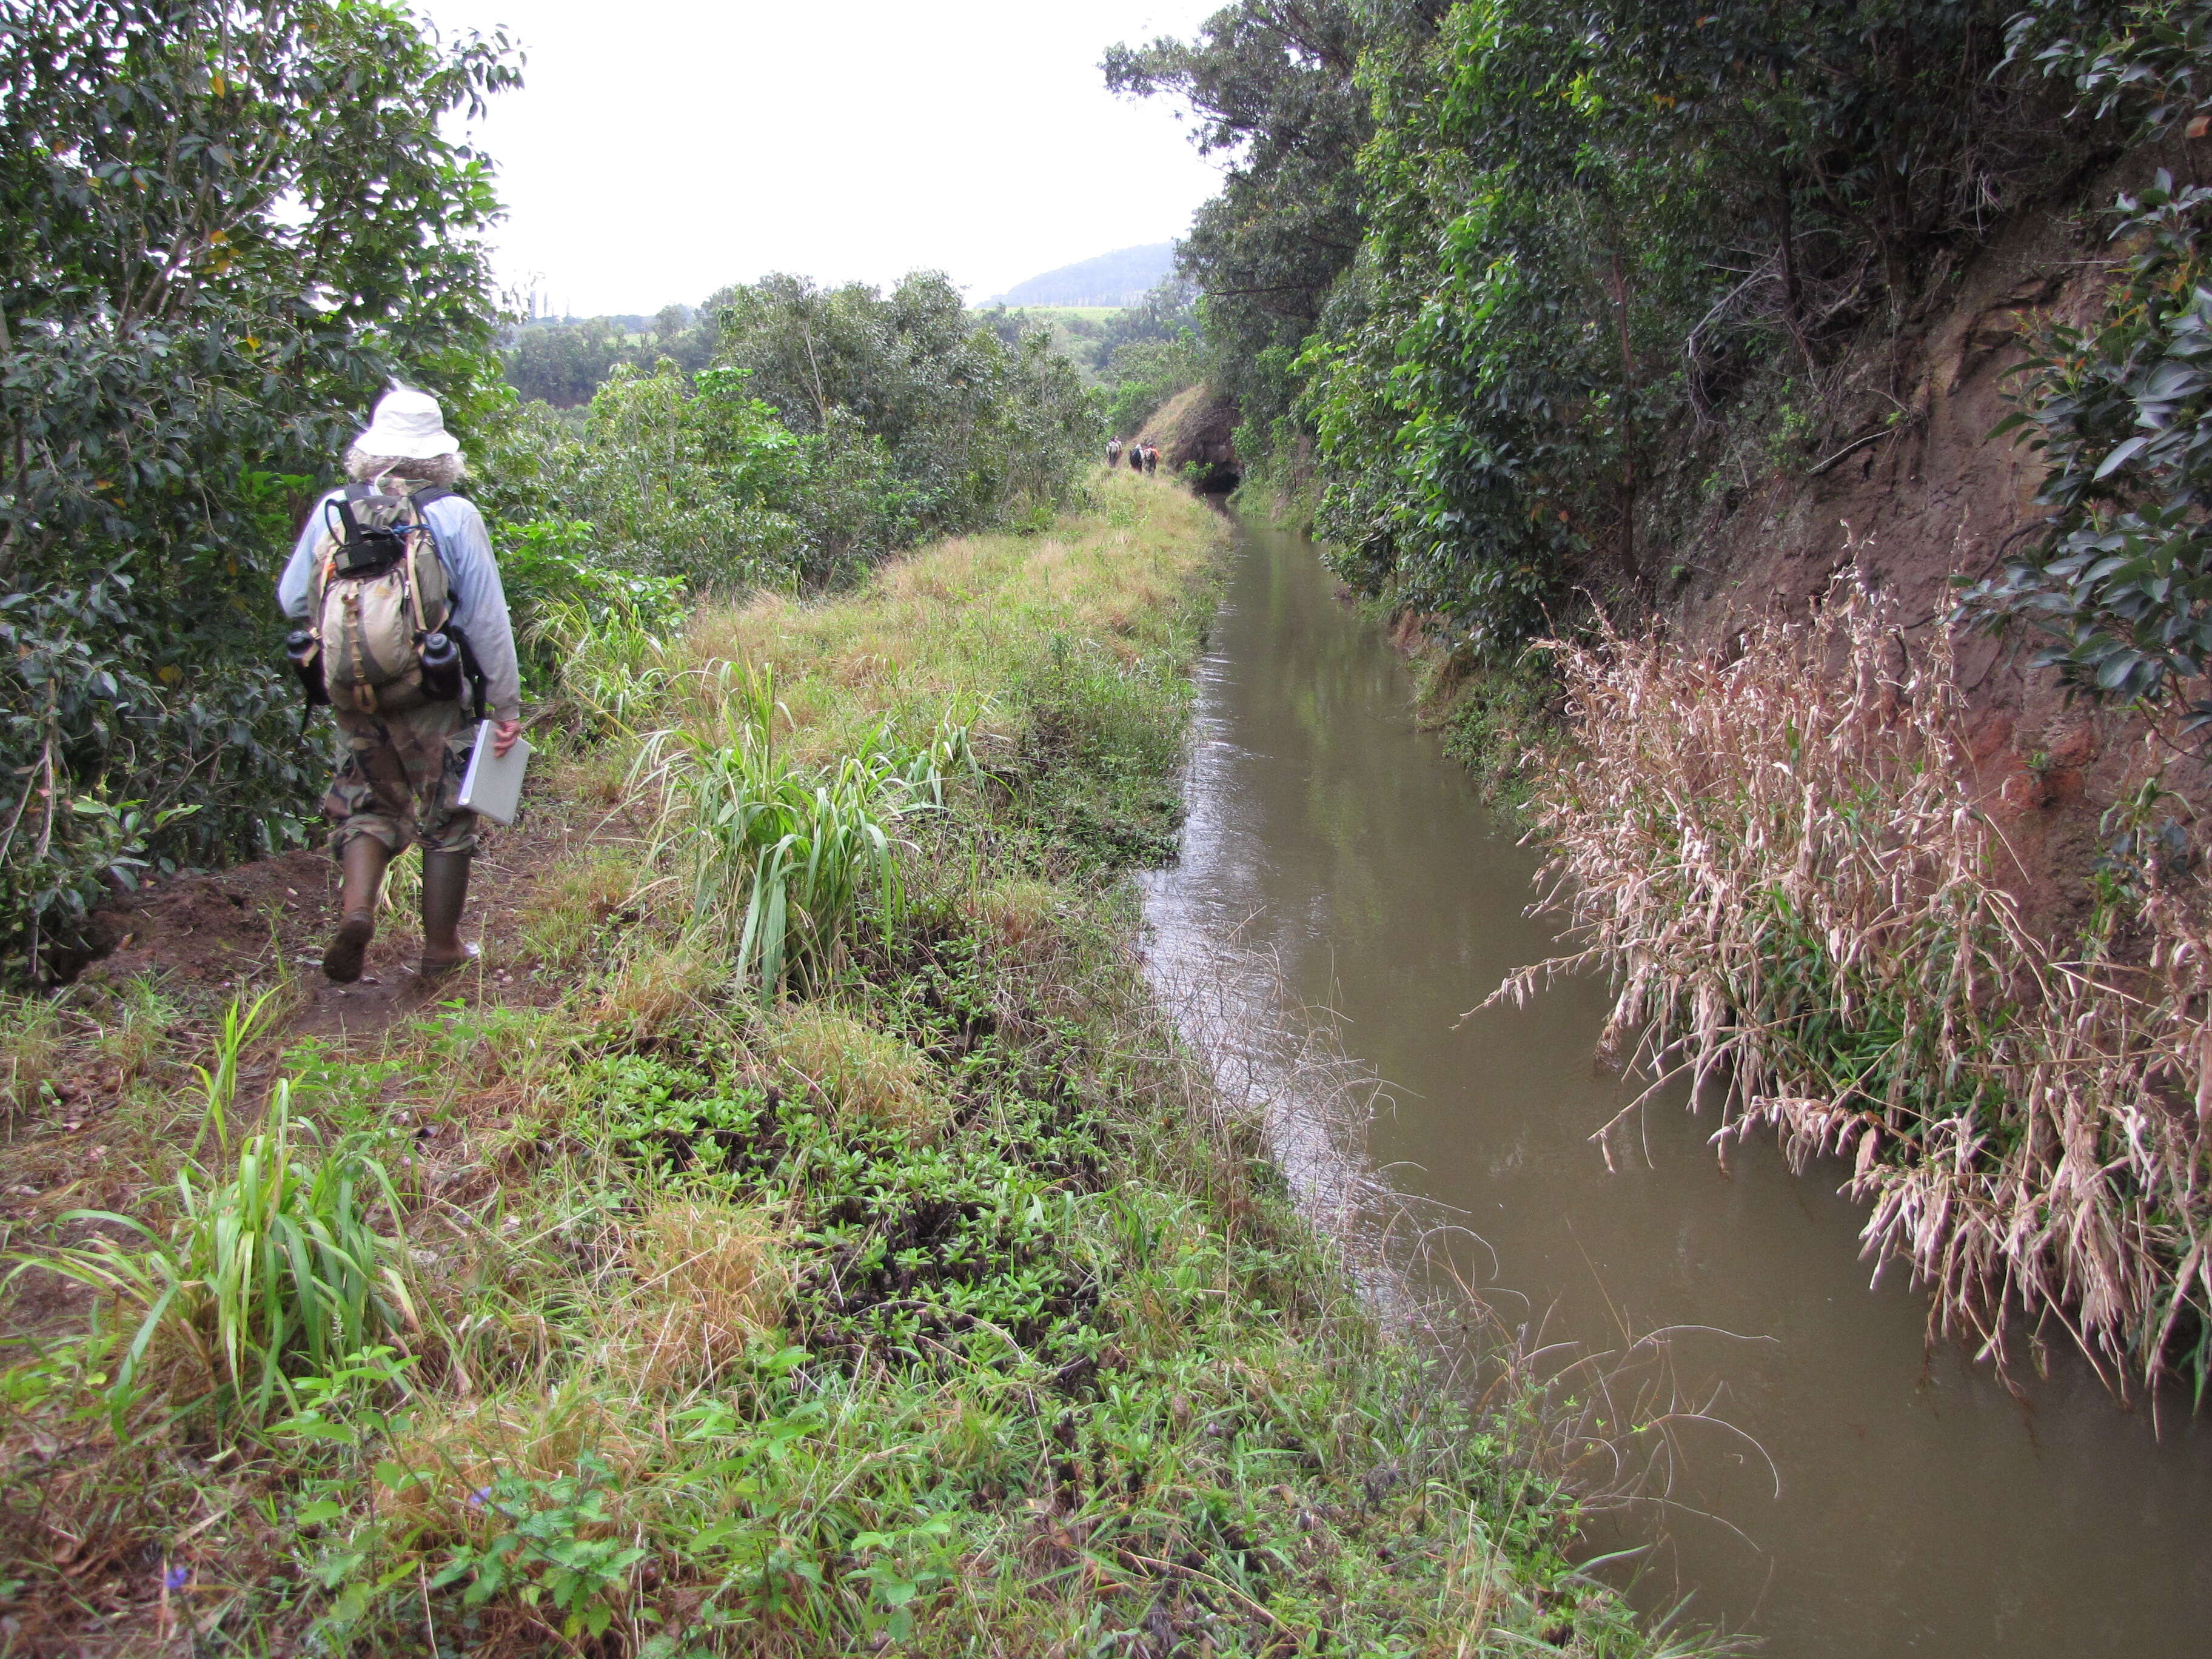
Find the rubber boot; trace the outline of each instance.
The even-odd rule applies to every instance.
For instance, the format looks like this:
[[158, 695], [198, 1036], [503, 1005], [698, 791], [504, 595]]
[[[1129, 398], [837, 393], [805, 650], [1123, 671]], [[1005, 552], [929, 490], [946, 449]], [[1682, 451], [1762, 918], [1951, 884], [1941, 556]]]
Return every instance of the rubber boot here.
[[373, 835], [357, 834], [346, 842], [341, 852], [341, 921], [323, 957], [325, 975], [336, 982], [349, 983], [360, 979], [366, 951], [374, 934], [374, 913], [382, 878], [392, 857], [391, 850]]
[[472, 856], [468, 853], [425, 851], [422, 856], [422, 917], [424, 947], [418, 970], [425, 979], [438, 977], [465, 964], [474, 955], [459, 938], [459, 927], [465, 901]]

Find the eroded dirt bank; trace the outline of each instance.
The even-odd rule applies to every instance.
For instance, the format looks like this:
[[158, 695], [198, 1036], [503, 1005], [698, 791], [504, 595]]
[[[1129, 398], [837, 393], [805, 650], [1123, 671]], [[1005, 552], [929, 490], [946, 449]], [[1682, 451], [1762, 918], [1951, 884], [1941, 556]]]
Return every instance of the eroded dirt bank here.
[[[2034, 541], [2049, 511], [2034, 502], [2046, 468], [2036, 451], [1993, 429], [2015, 408], [2024, 336], [2054, 325], [2087, 326], [2100, 314], [2116, 258], [2107, 210], [2118, 191], [2141, 184], [2155, 160], [2186, 166], [2188, 156], [2136, 157], [2084, 185], [2075, 197], [2022, 210], [1977, 254], [1941, 257], [1922, 283], [1920, 299], [1895, 334], [1878, 327], [1815, 382], [1802, 374], [1753, 399], [1718, 441], [1698, 439], [1669, 478], [1672, 512], [1651, 556], [1668, 568], [1654, 596], [1658, 621], [1689, 647], [1724, 649], [1754, 619], [1805, 616], [1841, 575], [1858, 574], [1893, 601], [1893, 622], [1916, 647], [1956, 607], [1959, 579], [1987, 578]], [[2024, 623], [2007, 635], [1960, 635], [1957, 680], [1969, 709], [1964, 756], [1975, 793], [2017, 860], [2012, 884], [2037, 923], [2063, 933], [2082, 918], [2103, 811], [2150, 767], [2163, 766], [2172, 807], [2192, 829], [2212, 798], [2203, 759], [2146, 741], [2146, 727], [2124, 712], [2068, 699], [2052, 672], [2028, 665], [2043, 639]]]

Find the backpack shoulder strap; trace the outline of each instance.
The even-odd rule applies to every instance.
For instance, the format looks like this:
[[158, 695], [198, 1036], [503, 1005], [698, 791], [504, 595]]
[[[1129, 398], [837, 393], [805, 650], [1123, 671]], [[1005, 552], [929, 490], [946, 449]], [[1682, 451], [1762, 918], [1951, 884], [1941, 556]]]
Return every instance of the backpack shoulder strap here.
[[410, 494], [407, 499], [423, 529], [445, 573], [448, 589], [447, 596], [448, 617], [461, 605], [461, 592], [455, 580], [453, 561], [447, 556], [441, 537], [428, 514], [427, 508], [438, 501], [449, 499], [466, 501], [467, 497], [454, 489], [441, 485], [430, 485]]
[[429, 549], [438, 561], [438, 568], [445, 572], [445, 619], [451, 623], [456, 611], [460, 611], [460, 585], [453, 578], [453, 561], [445, 556], [445, 538], [438, 535], [438, 527], [429, 522], [429, 507], [435, 502], [463, 502], [469, 498], [456, 489], [447, 489], [444, 484], [428, 484], [407, 496], [407, 507], [413, 507], [416, 523], [429, 539]]
[[356, 483], [346, 485], [325, 504], [325, 519], [327, 526], [331, 508], [336, 508], [342, 528], [337, 532], [335, 538], [342, 542], [357, 540], [362, 533], [362, 526], [353, 513], [353, 505], [374, 493], [372, 485]]
[[326, 553], [321, 546], [317, 548], [310, 574], [308, 623], [310, 630], [319, 641], [324, 603], [331, 574], [337, 550], [334, 544]]

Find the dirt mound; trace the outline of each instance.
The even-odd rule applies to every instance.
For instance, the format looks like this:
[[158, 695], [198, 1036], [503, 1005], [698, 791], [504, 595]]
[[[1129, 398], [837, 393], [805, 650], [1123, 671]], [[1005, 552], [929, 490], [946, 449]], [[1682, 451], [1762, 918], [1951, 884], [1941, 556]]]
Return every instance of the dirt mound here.
[[1187, 388], [1154, 413], [1137, 434], [1137, 441], [1156, 444], [1168, 469], [1180, 476], [1196, 467], [1195, 482], [1202, 490], [1224, 490], [1234, 488], [1242, 475], [1233, 439], [1240, 412], [1235, 402], [1201, 386]]
[[160, 973], [184, 988], [211, 992], [270, 976], [327, 915], [336, 890], [336, 873], [327, 854], [302, 850], [210, 874], [190, 874], [160, 883], [96, 913], [93, 934], [100, 956], [79, 976], [94, 983]]

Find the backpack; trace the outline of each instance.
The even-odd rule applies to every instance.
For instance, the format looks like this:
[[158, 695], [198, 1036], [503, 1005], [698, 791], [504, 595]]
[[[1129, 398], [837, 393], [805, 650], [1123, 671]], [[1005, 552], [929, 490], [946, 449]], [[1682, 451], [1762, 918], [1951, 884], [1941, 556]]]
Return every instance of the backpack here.
[[368, 714], [403, 712], [438, 698], [438, 690], [426, 684], [422, 647], [425, 637], [445, 629], [451, 610], [449, 581], [423, 509], [453, 492], [434, 486], [408, 494], [392, 493], [383, 476], [368, 483], [351, 484], [325, 503], [324, 534], [317, 547], [310, 592], [309, 629], [329, 700], [335, 708]]

